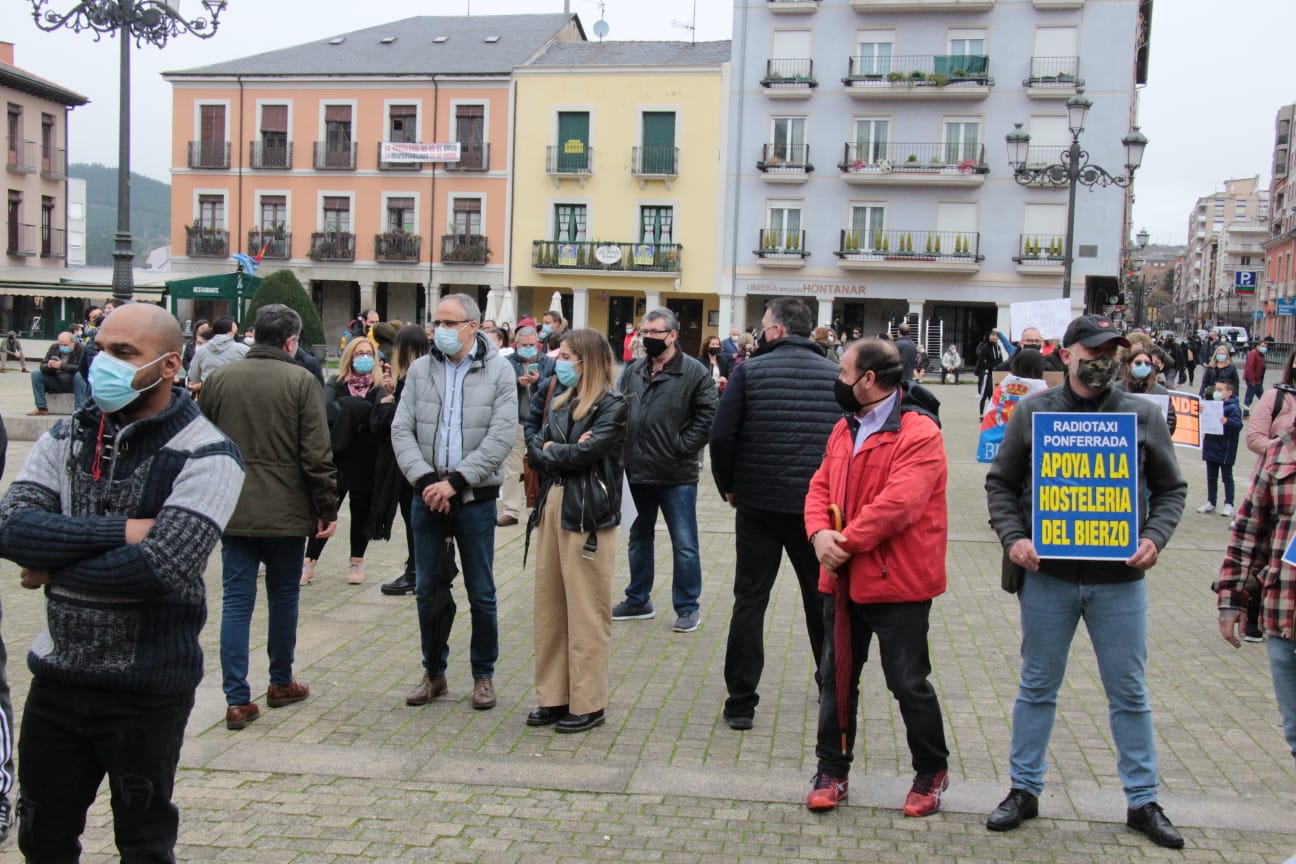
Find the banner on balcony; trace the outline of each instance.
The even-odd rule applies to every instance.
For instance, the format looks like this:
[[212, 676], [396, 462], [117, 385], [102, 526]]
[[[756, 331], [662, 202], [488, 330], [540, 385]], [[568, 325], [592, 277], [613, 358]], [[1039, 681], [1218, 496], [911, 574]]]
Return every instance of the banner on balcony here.
[[383, 142], [381, 146], [381, 161], [392, 163], [425, 162], [459, 162], [461, 157], [461, 142], [435, 143]]
[[577, 246], [574, 244], [559, 244], [558, 249], [558, 264], [561, 266], [577, 266]]
[[652, 266], [655, 262], [655, 246], [652, 244], [635, 244], [633, 248], [632, 260], [634, 265], [639, 266]]

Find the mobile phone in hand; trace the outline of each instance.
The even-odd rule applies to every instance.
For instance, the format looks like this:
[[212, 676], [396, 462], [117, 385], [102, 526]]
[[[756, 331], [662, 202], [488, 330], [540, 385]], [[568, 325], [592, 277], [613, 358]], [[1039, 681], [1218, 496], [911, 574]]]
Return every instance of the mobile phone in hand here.
[[527, 374], [538, 374], [539, 370], [539, 363], [530, 363], [527, 367]]

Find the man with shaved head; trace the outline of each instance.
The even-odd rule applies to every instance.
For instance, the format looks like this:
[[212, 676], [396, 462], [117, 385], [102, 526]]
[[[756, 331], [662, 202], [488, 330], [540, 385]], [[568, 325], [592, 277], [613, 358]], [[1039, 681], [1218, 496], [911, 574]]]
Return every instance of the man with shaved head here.
[[36, 442], [19, 474], [0, 503], [0, 556], [19, 564], [24, 588], [45, 588], [45, 631], [34, 640], [27, 662], [33, 677], [23, 715], [19, 754], [19, 847], [28, 861], [76, 861], [86, 814], [106, 773], [109, 779], [118, 850], [124, 861], [172, 861], [179, 815], [171, 800], [181, 742], [203, 669], [199, 635], [206, 618], [204, 570], [235, 505], [244, 479], [240, 450], [201, 415], [191, 397], [171, 384], [181, 367], [181, 330], [175, 318], [156, 306], [138, 303], [119, 306], [95, 333], [99, 350], [89, 374], [94, 396], [71, 417], [58, 422]]

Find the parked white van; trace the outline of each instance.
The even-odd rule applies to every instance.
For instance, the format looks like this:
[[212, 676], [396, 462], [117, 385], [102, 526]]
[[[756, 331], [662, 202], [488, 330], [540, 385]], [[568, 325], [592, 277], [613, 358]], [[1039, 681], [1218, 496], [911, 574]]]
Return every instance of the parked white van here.
[[1211, 328], [1211, 332], [1217, 334], [1222, 338], [1230, 342], [1235, 351], [1246, 346], [1250, 340], [1246, 328], [1239, 326], [1234, 326], [1222, 325]]

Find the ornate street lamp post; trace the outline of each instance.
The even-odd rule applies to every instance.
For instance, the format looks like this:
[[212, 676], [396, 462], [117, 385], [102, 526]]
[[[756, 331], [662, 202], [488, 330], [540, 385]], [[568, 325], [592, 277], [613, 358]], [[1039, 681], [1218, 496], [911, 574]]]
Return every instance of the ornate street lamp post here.
[[[1129, 288], [1133, 296], [1134, 314], [1134, 327], [1138, 328], [1143, 326], [1147, 288], [1145, 279], [1141, 270], [1139, 275], [1131, 278]], [[1135, 236], [1137, 252], [1142, 252], [1149, 242], [1150, 236], [1145, 227]]]
[[140, 47], [147, 43], [162, 48], [170, 38], [187, 33], [205, 39], [214, 35], [219, 25], [219, 18], [227, 6], [227, 0], [201, 0], [202, 10], [188, 18], [179, 9], [182, 0], [83, 0], [65, 13], [46, 8], [53, 0], [29, 0], [33, 7], [33, 18], [40, 29], [50, 32], [64, 28], [77, 32], [89, 30], [97, 42], [105, 34], [120, 38], [120, 90], [117, 218], [112, 283], [113, 297], [126, 302], [133, 298], [133, 252], [130, 228], [130, 43], [132, 39]]
[[1014, 123], [1014, 130], [1006, 135], [1010, 165], [1016, 181], [1021, 185], [1067, 186], [1069, 191], [1064, 256], [1063, 296], [1068, 299], [1071, 294], [1076, 188], [1079, 183], [1088, 187], [1116, 185], [1123, 188], [1131, 185], [1135, 171], [1140, 166], [1148, 140], [1135, 126], [1122, 140], [1126, 153], [1126, 172], [1120, 175], [1113, 175], [1103, 168], [1090, 163], [1088, 153], [1080, 148], [1079, 140], [1092, 102], [1079, 92], [1067, 101], [1068, 125], [1072, 138], [1069, 148], [1063, 152], [1061, 163], [1034, 166], [1029, 159], [1029, 134], [1023, 131], [1021, 123]]

